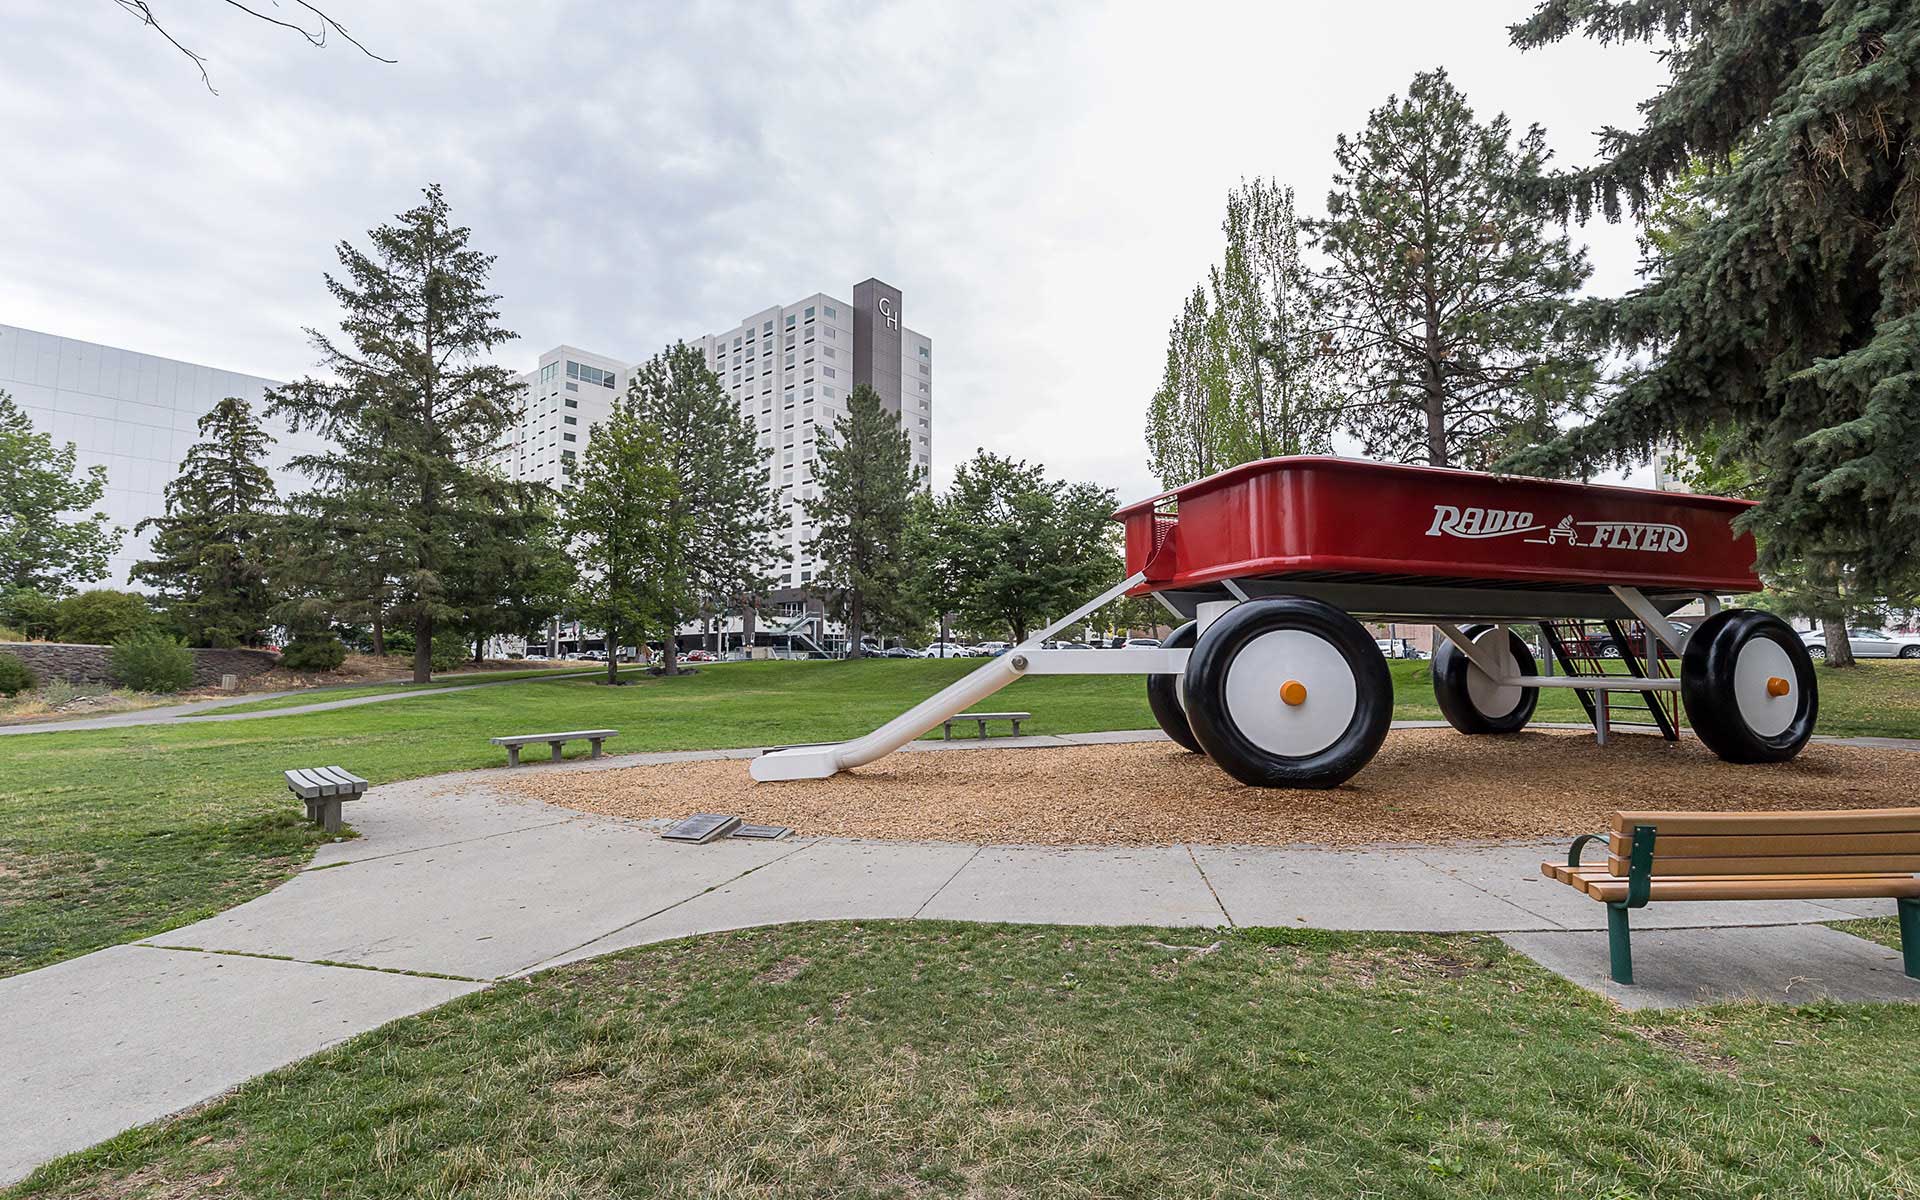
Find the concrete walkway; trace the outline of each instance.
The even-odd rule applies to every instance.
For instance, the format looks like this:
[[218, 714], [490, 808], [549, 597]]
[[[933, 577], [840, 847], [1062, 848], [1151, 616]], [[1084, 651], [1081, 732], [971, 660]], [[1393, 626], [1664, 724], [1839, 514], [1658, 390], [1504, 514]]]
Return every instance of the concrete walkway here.
[[[374, 683], [344, 684], [334, 688], [303, 689], [240, 695], [64, 721], [0, 725], [0, 736], [162, 725], [233, 721], [304, 714], [469, 690], [473, 688], [503, 686], [599, 673], [593, 667], [518, 678], [436, 687], [405, 688], [391, 692], [243, 713], [218, 713], [217, 709], [264, 701], [382, 684]], [[484, 673], [468, 672], [440, 678], [466, 678]]]
[[[807, 839], [686, 846], [661, 840], [651, 825], [552, 808], [505, 792], [497, 768], [381, 786], [349, 809], [360, 838], [324, 845], [311, 866], [271, 893], [195, 925], [0, 981], [0, 1185], [44, 1161], [206, 1100], [258, 1074], [361, 1032], [516, 975], [667, 938], [790, 921], [888, 918], [1208, 927], [1250, 925], [1449, 932], [1488, 931], [1568, 974], [1597, 976], [1605, 964], [1604, 907], [1538, 875], [1541, 858], [1564, 852], [1564, 842], [1353, 848], [1190, 846], [1087, 848]], [[1920, 1000], [1920, 984], [1901, 976], [1897, 953], [1822, 927], [1819, 923], [1893, 911], [1892, 901], [1653, 905], [1636, 916], [1642, 984], [1623, 1003], [1683, 1003], [1728, 996]], [[752, 754], [753, 750], [622, 756], [528, 769], [578, 771]], [[993, 739], [989, 749], [1139, 740], [1144, 733]], [[916, 752], [966, 752], [981, 742], [921, 743]]]

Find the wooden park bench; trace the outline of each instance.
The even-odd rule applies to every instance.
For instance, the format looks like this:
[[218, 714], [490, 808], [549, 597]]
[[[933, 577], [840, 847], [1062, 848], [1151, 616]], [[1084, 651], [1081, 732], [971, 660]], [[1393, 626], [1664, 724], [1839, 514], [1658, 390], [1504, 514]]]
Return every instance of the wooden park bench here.
[[318, 822], [329, 832], [338, 832], [341, 826], [341, 805], [343, 801], [357, 799], [367, 790], [367, 781], [336, 766], [287, 770], [283, 773], [289, 790], [305, 802], [307, 819]]
[[615, 729], [601, 729], [521, 735], [491, 738], [490, 743], [506, 747], [508, 754], [508, 766], [520, 766], [520, 747], [530, 744], [546, 743], [551, 746], [551, 761], [561, 761], [563, 746], [567, 741], [585, 739], [591, 742], [590, 758], [601, 758], [603, 741], [617, 734]]
[[[1576, 837], [1565, 863], [1543, 862], [1542, 872], [1608, 905], [1611, 978], [1621, 984], [1633, 983], [1628, 913], [1653, 901], [1891, 898], [1897, 901], [1905, 974], [1920, 979], [1920, 824], [1920, 808], [1895, 809], [1716, 813], [1637, 811], [1615, 812], [1609, 832]], [[1586, 843], [1603, 837], [1609, 846], [1606, 863], [1581, 864], [1580, 854]]]
[[952, 728], [955, 723], [961, 721], [977, 721], [980, 739], [987, 738], [987, 722], [992, 721], [1007, 721], [1011, 723], [1012, 736], [1019, 736], [1021, 722], [1030, 720], [1032, 714], [1027, 712], [983, 713], [977, 712], [966, 712], [954, 716], [943, 722], [943, 736], [945, 740], [952, 740]]

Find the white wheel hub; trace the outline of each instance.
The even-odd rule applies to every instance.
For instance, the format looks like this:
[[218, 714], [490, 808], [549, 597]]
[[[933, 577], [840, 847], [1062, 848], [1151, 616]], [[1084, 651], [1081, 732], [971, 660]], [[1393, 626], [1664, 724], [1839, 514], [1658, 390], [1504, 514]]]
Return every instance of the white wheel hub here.
[[[1734, 666], [1734, 699], [1744, 723], [1755, 733], [1764, 737], [1775, 737], [1785, 731], [1798, 712], [1800, 688], [1793, 662], [1783, 647], [1769, 638], [1755, 637], [1747, 641], [1738, 651]], [[1772, 680], [1783, 680], [1786, 688], [1768, 687]]]
[[[1225, 684], [1225, 702], [1228, 715], [1242, 734], [1258, 748], [1281, 757], [1305, 757], [1332, 746], [1349, 728], [1357, 708], [1358, 686], [1354, 671], [1340, 650], [1328, 640], [1307, 631], [1287, 629], [1265, 632], [1244, 645], [1229, 664]], [[1295, 705], [1282, 700], [1281, 691], [1290, 681], [1304, 686], [1305, 700]]]
[[[1519, 686], [1499, 684], [1475, 663], [1468, 659], [1466, 686], [1468, 697], [1476, 710], [1487, 718], [1501, 718], [1513, 713], [1523, 701], [1523, 690]], [[1491, 661], [1502, 675], [1509, 678], [1518, 675], [1518, 664], [1512, 649], [1512, 638], [1507, 630], [1498, 627], [1484, 630], [1472, 639], [1475, 649]]]

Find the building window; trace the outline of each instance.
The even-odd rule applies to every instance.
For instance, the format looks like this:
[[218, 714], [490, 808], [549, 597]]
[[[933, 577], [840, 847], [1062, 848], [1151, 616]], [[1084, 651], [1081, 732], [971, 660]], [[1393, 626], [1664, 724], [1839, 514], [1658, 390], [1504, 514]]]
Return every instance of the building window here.
[[572, 381], [570, 381], [565, 384], [565, 390], [572, 392], [578, 392], [578, 384]]
[[578, 409], [578, 401], [571, 398], [565, 398], [564, 403], [565, 407]]
[[825, 328], [825, 336], [831, 340], [837, 340], [837, 332], [834, 327], [830, 326]]
[[823, 366], [823, 373], [825, 378], [836, 378], [836, 373], [835, 368], [828, 366]]
[[824, 311], [826, 317], [831, 318], [837, 317], [837, 309], [830, 305], [825, 307]]
[[563, 419], [565, 424], [571, 426], [577, 425], [577, 418], [573, 416], [565, 416]]
[[804, 311], [804, 315], [805, 319], [810, 321], [814, 319], [815, 315], [815, 310], [814, 306], [807, 306]]
[[922, 344], [918, 349], [919, 356], [924, 359], [930, 358], [930, 347]]
[[576, 442], [577, 440], [576, 435], [571, 433], [566, 433], [562, 435], [565, 442]]
[[919, 365], [919, 371], [924, 376], [930, 376], [930, 366], [924, 363]]
[[771, 335], [774, 330], [774, 324], [770, 319], [764, 323], [763, 332], [766, 335]]
[[554, 379], [558, 372], [560, 364], [555, 362], [545, 364], [541, 367], [539, 378], [543, 384]]

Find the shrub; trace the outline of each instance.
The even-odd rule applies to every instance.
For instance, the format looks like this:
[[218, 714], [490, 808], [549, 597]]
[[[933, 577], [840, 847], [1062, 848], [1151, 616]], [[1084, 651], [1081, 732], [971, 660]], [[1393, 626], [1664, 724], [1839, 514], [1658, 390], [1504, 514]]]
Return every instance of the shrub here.
[[114, 644], [110, 657], [113, 674], [121, 683], [140, 692], [174, 692], [190, 686], [193, 674], [193, 657], [191, 651], [177, 638], [151, 629], [125, 637]]
[[15, 630], [0, 624], [0, 643], [11, 642], [21, 642], [25, 640], [24, 636]]
[[471, 646], [456, 634], [441, 633], [434, 636], [430, 658], [433, 671], [447, 671], [466, 663], [471, 658]]
[[337, 636], [328, 633], [319, 635], [306, 635], [298, 637], [283, 650], [280, 665], [292, 670], [325, 672], [336, 670], [344, 661], [348, 650]]
[[23, 661], [11, 653], [0, 652], [0, 695], [12, 696], [34, 687], [37, 681], [34, 674]]
[[155, 619], [145, 597], [136, 593], [111, 589], [94, 589], [60, 600], [55, 607], [56, 632], [59, 640], [73, 643], [115, 645], [137, 633], [150, 628]]
[[0, 623], [16, 630], [29, 639], [49, 639], [53, 636], [56, 624], [57, 602], [54, 597], [30, 588], [9, 588], [0, 591]]
[[383, 651], [389, 657], [412, 655], [417, 644], [411, 629], [385, 629], [383, 636]]

